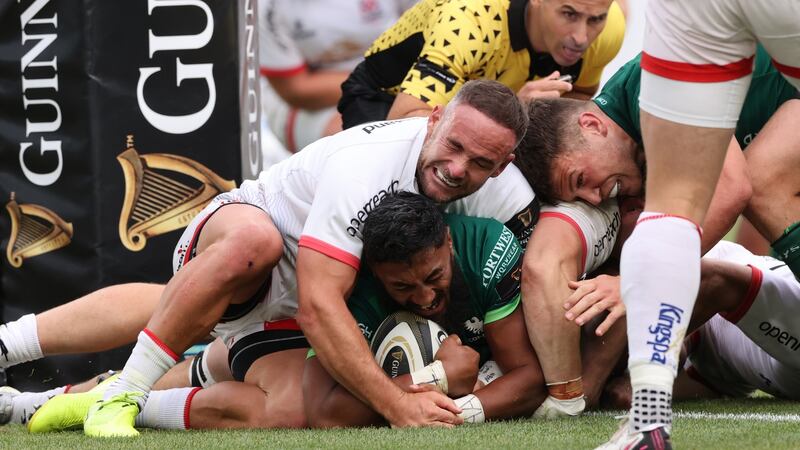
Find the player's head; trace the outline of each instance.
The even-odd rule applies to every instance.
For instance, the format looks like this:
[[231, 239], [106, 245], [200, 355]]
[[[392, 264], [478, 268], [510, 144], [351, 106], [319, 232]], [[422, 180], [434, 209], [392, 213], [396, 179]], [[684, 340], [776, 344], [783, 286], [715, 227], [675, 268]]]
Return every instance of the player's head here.
[[368, 216], [363, 227], [363, 259], [393, 299], [414, 313], [427, 317], [436, 317], [444, 311], [449, 301], [449, 291], [452, 275], [452, 241], [442, 213], [434, 202], [421, 195], [405, 192], [401, 192], [384, 198]]
[[514, 158], [513, 152], [524, 135], [527, 124], [527, 114], [512, 90], [498, 82], [489, 80], [468, 81], [445, 108], [435, 107], [429, 119], [426, 138], [418, 161], [416, 175], [421, 192], [438, 203], [448, 202], [468, 195], [478, 190], [488, 178], [497, 176]]
[[571, 66], [577, 63], [591, 44], [603, 30], [612, 0], [530, 0], [530, 10], [528, 23], [534, 48], [538, 51], [545, 52], [551, 55], [557, 64], [564, 66]]
[[606, 199], [621, 195], [638, 195], [642, 186], [642, 174], [638, 160], [641, 154], [639, 146], [597, 106], [592, 102], [561, 98], [536, 100], [528, 105], [530, 121], [528, 132], [517, 153], [516, 163], [540, 199], [546, 202], [583, 200], [596, 205]]

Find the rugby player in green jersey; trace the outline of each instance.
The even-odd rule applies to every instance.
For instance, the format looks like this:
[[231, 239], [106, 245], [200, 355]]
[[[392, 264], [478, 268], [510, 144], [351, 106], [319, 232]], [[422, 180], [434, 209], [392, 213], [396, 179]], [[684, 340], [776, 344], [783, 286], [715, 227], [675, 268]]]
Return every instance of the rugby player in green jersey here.
[[[564, 201], [580, 199], [596, 205], [610, 198], [641, 194], [644, 159], [638, 113], [639, 82], [641, 71], [638, 57], [621, 68], [592, 103], [563, 99], [535, 101], [530, 107], [531, 127], [515, 161], [541, 198]], [[752, 81], [711, 209], [704, 225], [703, 249], [708, 250], [718, 241], [749, 202], [745, 213], [764, 230], [767, 223], [773, 223], [771, 239], [776, 238], [791, 221], [784, 210], [780, 214], [768, 205], [797, 205], [795, 219], [800, 216], [797, 188], [784, 173], [800, 165], [800, 141], [785, 119], [800, 112], [797, 91], [775, 69], [763, 49], [758, 50]], [[542, 273], [542, 265], [530, 265], [523, 278], [536, 286], [524, 300], [526, 316], [537, 318], [528, 328], [548, 383], [570, 393], [577, 399], [583, 396], [580, 355], [570, 352], [579, 329], [564, 320], [563, 302], [570, 292], [565, 280]], [[551, 261], [569, 260], [562, 246], [549, 245], [548, 253], [538, 245], [529, 248], [529, 255], [547, 255]], [[575, 415], [584, 409], [583, 400], [580, 405], [564, 405], [562, 412]], [[554, 233], [540, 221], [540, 232]], [[574, 282], [576, 274], [570, 273], [566, 278]], [[746, 164], [741, 151], [747, 147]], [[753, 182], [752, 189], [747, 175], [748, 168]], [[538, 244], [548, 245], [548, 241], [539, 240]], [[776, 184], [775, 179], [787, 180]]]
[[[521, 168], [539, 197], [551, 201], [571, 201], [579, 198], [595, 205], [610, 197], [641, 194], [644, 162], [638, 105], [641, 71], [637, 56], [625, 65], [610, 79], [592, 102], [573, 102], [566, 99], [538, 100], [531, 109], [531, 122], [537, 125], [529, 132], [524, 151], [518, 153], [516, 165]], [[726, 233], [741, 210], [746, 206], [745, 215], [773, 245], [779, 254], [795, 246], [800, 247], [800, 229], [795, 222], [800, 218], [800, 198], [796, 194], [800, 189], [790, 176], [800, 165], [800, 138], [788, 120], [800, 113], [800, 94], [774, 67], [768, 54], [759, 45], [756, 55], [752, 79], [734, 135], [729, 147], [722, 176], [715, 192], [715, 200], [703, 226], [703, 251], [707, 250]], [[796, 274], [800, 269], [800, 254], [795, 258], [786, 261]], [[746, 150], [743, 157], [738, 150]]]
[[[443, 366], [446, 382], [437, 384], [438, 389], [445, 385], [449, 396], [455, 397], [463, 418], [468, 421], [530, 416], [544, 398], [545, 390], [540, 367], [528, 340], [520, 302], [520, 282], [523, 250], [511, 232], [496, 220], [442, 214], [434, 203], [422, 196], [403, 192], [385, 199], [366, 219], [363, 233], [364, 247], [363, 258], [372, 271], [363, 271], [347, 305], [368, 340], [385, 318], [395, 311], [405, 309], [437, 322], [450, 334], [436, 356]], [[384, 419], [333, 379], [313, 356], [307, 362], [304, 384], [304, 393], [309, 425], [320, 427], [368, 425], [384, 423]], [[491, 358], [504, 376], [473, 392], [479, 363], [485, 364]], [[406, 390], [419, 389], [414, 385], [424, 374], [395, 377], [395, 382]], [[442, 350], [459, 342], [465, 345], [460, 349]]]
[[[449, 395], [459, 397], [456, 409], [451, 405], [441, 405], [461, 412], [469, 406], [469, 421], [529, 416], [546, 396], [540, 367], [527, 337], [520, 302], [520, 279], [522, 250], [513, 234], [502, 224], [494, 220], [442, 215], [437, 206], [425, 197], [404, 192], [385, 199], [370, 215], [364, 227], [365, 259], [372, 272], [363, 271], [347, 305], [367, 337], [393, 310], [404, 309], [431, 318], [453, 333], [443, 344], [436, 356], [447, 378]], [[274, 353], [255, 362], [249, 372], [269, 373], [269, 386], [227, 381], [198, 390], [155, 391], [137, 420], [137, 426], [166, 428], [252, 428], [322, 426], [347, 426], [382, 423], [383, 419], [340, 385], [325, 371], [317, 358], [311, 358], [302, 365], [305, 353], [289, 350]], [[77, 395], [86, 401], [50, 401], [31, 419], [29, 428], [34, 431], [54, 431], [71, 426], [80, 426], [89, 404], [100, 396], [96, 391]], [[477, 368], [491, 358], [496, 364], [495, 376], [504, 374], [485, 387], [476, 383]], [[225, 345], [211, 345], [204, 356], [210, 361], [224, 359]], [[218, 363], [204, 378], [230, 379], [230, 373], [221, 373]], [[409, 376], [395, 380], [405, 389], [411, 389]], [[589, 343], [588, 349], [599, 354], [602, 350]], [[299, 380], [303, 381], [302, 391], [298, 389]], [[181, 378], [169, 373], [173, 380]]]

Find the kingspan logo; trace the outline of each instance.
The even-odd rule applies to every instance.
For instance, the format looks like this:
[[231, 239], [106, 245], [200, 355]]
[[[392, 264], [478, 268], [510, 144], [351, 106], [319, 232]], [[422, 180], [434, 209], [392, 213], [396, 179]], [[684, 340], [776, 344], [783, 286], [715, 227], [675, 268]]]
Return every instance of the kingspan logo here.
[[647, 344], [652, 347], [651, 362], [657, 362], [663, 364], [667, 363], [666, 354], [670, 347], [671, 342], [675, 341], [672, 338], [675, 324], [681, 323], [684, 312], [684, 310], [676, 306], [666, 303], [661, 303], [657, 323], [648, 327], [648, 331], [652, 335]]

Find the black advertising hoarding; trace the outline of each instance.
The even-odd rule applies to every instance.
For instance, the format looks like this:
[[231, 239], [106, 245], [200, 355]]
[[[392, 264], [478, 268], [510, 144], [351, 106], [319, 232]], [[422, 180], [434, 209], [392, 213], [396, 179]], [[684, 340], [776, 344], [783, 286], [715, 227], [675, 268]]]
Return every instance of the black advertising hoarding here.
[[[2, 241], [2, 319], [7, 322], [28, 313], [43, 311], [107, 285], [133, 281], [164, 282], [170, 278], [173, 247], [186, 224], [216, 193], [233, 188], [244, 177], [252, 177], [260, 166], [255, 0], [155, 0], [117, 1], [21, 0], [0, 5], [0, 200], [5, 206], [0, 213], [0, 237]], [[9, 370], [9, 384], [25, 388], [55, 387], [122, 364], [127, 349], [88, 357], [66, 357], [22, 365]]]

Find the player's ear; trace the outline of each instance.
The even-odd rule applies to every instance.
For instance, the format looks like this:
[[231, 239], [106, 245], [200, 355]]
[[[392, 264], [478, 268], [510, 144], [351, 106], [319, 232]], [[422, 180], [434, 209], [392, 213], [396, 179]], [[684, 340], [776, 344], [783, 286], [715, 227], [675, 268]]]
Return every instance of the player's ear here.
[[443, 112], [444, 110], [442, 106], [436, 104], [433, 108], [429, 118], [427, 128], [428, 126], [428, 134], [430, 134], [435, 126], [442, 118]]
[[451, 251], [453, 251], [453, 242], [452, 237], [450, 231], [450, 227], [448, 226], [446, 226], [446, 240], [448, 244]]
[[586, 130], [592, 133], [598, 134], [604, 137], [607, 136], [608, 128], [604, 121], [596, 114], [590, 111], [585, 111], [580, 114], [578, 118], [578, 123], [582, 130]]

